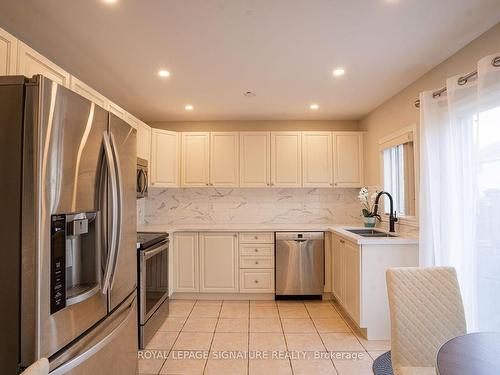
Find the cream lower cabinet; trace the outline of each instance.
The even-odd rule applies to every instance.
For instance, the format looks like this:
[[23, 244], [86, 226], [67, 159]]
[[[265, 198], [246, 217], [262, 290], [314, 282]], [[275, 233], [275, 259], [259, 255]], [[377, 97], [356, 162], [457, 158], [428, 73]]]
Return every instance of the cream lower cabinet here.
[[9, 75], [15, 75], [16, 73], [18, 40], [13, 36], [0, 28], [0, 76]]
[[335, 298], [348, 315], [361, 329], [365, 330], [367, 338], [371, 340], [390, 340], [390, 319], [385, 276], [387, 268], [398, 267], [411, 267], [418, 266], [418, 244], [383, 244], [379, 245], [369, 244], [360, 245], [337, 234], [333, 234], [332, 241], [332, 291]]
[[363, 132], [351, 132], [343, 131], [341, 132], [333, 132], [333, 183], [334, 187], [342, 188], [353, 188], [362, 187], [364, 183], [363, 155]]
[[237, 233], [222, 233], [214, 232], [212, 233], [199, 233], [199, 240], [200, 281], [200, 292], [239, 292], [238, 273], [239, 268], [238, 255], [238, 237]]
[[274, 232], [241, 232], [239, 235], [240, 243], [239, 247], [240, 267], [239, 273], [240, 283], [240, 293], [273, 293], [275, 290], [274, 284], [275, 276], [274, 237]]
[[174, 283], [173, 290], [176, 292], [199, 292], [199, 238], [198, 233], [190, 233], [175, 233], [174, 236], [173, 271], [174, 275], [173, 279]]
[[17, 65], [17, 74], [26, 75], [24, 76], [31, 77], [37, 74], [41, 74], [53, 81], [66, 87], [70, 86], [70, 74], [37, 52], [22, 42], [19, 42]]
[[151, 164], [150, 171], [151, 185], [154, 187], [179, 187], [179, 162], [180, 148], [179, 133], [157, 129], [152, 129], [151, 142]]

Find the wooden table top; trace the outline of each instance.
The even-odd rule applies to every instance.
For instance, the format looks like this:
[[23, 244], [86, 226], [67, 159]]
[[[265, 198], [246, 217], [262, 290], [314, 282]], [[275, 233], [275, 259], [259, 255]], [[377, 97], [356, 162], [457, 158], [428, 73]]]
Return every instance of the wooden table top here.
[[437, 368], [440, 375], [500, 375], [500, 333], [481, 332], [468, 334], [454, 338], [444, 344], [438, 352], [437, 359]]

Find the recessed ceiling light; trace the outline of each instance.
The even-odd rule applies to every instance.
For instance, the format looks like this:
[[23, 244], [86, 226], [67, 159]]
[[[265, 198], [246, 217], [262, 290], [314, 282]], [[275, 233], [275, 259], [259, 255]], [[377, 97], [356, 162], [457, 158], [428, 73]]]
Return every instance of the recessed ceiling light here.
[[333, 70], [333, 75], [336, 76], [341, 76], [345, 74], [345, 70], [342, 68], [337, 68]]
[[168, 77], [170, 76], [170, 72], [166, 70], [159, 70], [158, 73], [159, 76], [162, 77]]
[[187, 104], [189, 105], [185, 105], [185, 110], [192, 111], [194, 109], [193, 105]]
[[310, 107], [311, 110], [315, 110], [319, 109], [319, 105], [317, 104], [311, 104]]
[[117, 0], [103, 0], [105, 3], [112, 4], [117, 2]]

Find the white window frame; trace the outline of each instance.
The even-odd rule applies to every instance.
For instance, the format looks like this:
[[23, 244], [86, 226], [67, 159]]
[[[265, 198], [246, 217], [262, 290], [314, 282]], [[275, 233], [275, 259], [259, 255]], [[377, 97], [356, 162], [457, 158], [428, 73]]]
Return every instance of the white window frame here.
[[[398, 221], [400, 224], [418, 227], [419, 195], [419, 142], [417, 128], [417, 124], [413, 123], [379, 139], [380, 169], [380, 185], [379, 190], [383, 190], [384, 180], [384, 150], [386, 149], [412, 141], [413, 143], [413, 157], [414, 179], [413, 188], [415, 192], [414, 215], [406, 215], [398, 216]], [[384, 213], [380, 215], [383, 222], [389, 222], [389, 214], [385, 213], [384, 206], [380, 211]], [[383, 201], [381, 203], [383, 207]]]

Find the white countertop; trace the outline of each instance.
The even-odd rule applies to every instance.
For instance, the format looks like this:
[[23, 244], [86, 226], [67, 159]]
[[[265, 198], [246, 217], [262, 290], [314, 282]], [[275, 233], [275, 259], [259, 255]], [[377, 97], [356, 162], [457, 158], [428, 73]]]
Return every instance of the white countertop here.
[[[418, 244], [418, 239], [409, 236], [396, 233], [396, 237], [377, 237], [375, 238], [363, 237], [347, 231], [346, 229], [367, 229], [362, 227], [354, 225], [339, 225], [317, 224], [190, 224], [164, 225], [157, 224], [153, 225], [139, 225], [137, 230], [147, 232], [166, 232], [170, 233], [181, 232], [258, 232], [293, 231], [316, 231], [333, 232], [343, 237], [347, 240], [354, 242], [361, 245], [387, 245], [392, 244], [396, 245], [409, 244]], [[386, 231], [380, 228], [375, 228], [380, 231]]]

